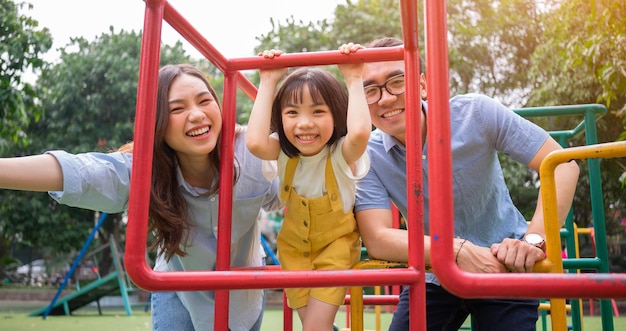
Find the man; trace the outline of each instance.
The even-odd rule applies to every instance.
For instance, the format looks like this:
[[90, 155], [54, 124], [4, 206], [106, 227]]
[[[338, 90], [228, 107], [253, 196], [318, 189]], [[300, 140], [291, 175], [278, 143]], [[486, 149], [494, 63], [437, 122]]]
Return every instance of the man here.
[[[545, 258], [545, 232], [540, 198], [532, 220], [529, 225], [511, 201], [496, 154], [501, 152], [537, 171], [543, 159], [551, 152], [562, 148], [548, 133], [492, 99], [482, 95], [470, 94], [453, 97], [450, 101], [451, 131], [451, 144], [453, 159], [453, 182], [455, 229], [454, 250], [457, 264], [465, 271], [486, 273], [503, 272], [531, 272], [534, 263]], [[372, 132], [368, 147], [371, 164], [370, 172], [358, 183], [355, 210], [360, 233], [370, 256], [379, 259], [398, 261], [408, 261], [408, 236], [406, 231], [393, 228], [390, 199], [406, 218], [407, 212], [406, 177], [404, 61], [399, 61], [366, 63], [363, 73], [364, 85], [373, 125], [378, 129]], [[479, 330], [535, 330], [538, 316], [538, 300], [483, 299], [464, 299], [447, 292], [431, 272], [426, 277], [427, 330], [457, 330], [471, 313]], [[560, 221], [564, 222], [574, 195], [579, 169], [574, 161], [557, 166], [555, 177], [558, 193], [558, 212]], [[426, 140], [428, 106], [422, 101], [421, 119], [423, 167], [424, 220], [426, 237], [424, 241], [425, 263], [430, 263], [428, 170]], [[389, 330], [408, 330], [408, 288], [404, 289]], [[369, 43], [368, 47], [386, 47], [403, 45], [402, 39], [384, 38]], [[426, 98], [426, 81], [423, 73], [420, 78], [421, 97]]]

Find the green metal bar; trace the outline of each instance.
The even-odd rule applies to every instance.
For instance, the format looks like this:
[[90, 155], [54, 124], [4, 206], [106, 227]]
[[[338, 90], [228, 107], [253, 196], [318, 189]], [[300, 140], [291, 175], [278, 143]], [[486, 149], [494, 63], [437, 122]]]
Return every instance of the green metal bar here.
[[128, 294], [128, 290], [126, 280], [125, 273], [122, 266], [120, 254], [117, 248], [117, 245], [112, 235], [109, 240], [114, 264], [118, 277], [118, 281], [120, 294], [123, 299], [125, 309], [127, 316], [132, 316], [132, 310]]
[[567, 116], [592, 114], [592, 116], [604, 114], [608, 111], [605, 106], [600, 104], [585, 104], [581, 105], [567, 105], [559, 106], [537, 107], [529, 107], [517, 109], [514, 109], [515, 112], [526, 118], [531, 117], [546, 117]]
[[571, 258], [563, 259], [563, 263], [564, 269], [571, 269], [575, 270], [582, 269], [595, 270], [599, 270], [605, 262], [600, 259], [596, 257], [597, 258]]
[[[575, 272], [580, 269], [589, 269], [604, 273], [609, 272], [606, 238], [606, 230], [599, 159], [587, 159], [587, 163], [589, 175], [592, 213], [596, 244], [596, 258], [563, 259], [563, 267], [571, 272]], [[598, 143], [596, 123], [597, 116], [607, 113], [606, 107], [599, 104], [591, 104], [587, 105], [579, 105], [544, 107], [533, 107], [513, 110], [524, 118], [535, 117], [566, 116], [583, 116], [583, 120], [573, 130], [566, 130], [550, 131], [550, 135], [564, 147], [568, 147], [568, 141], [582, 133], [586, 133], [585, 137], [586, 145], [593, 145]], [[571, 208], [560, 237], [566, 239], [566, 249], [569, 256], [576, 256], [576, 241], [573, 237], [576, 233], [574, 228], [573, 213]], [[603, 331], [613, 331], [612, 307], [610, 299], [600, 299], [600, 305]], [[578, 331], [582, 329], [580, 300], [571, 299], [572, 330]]]

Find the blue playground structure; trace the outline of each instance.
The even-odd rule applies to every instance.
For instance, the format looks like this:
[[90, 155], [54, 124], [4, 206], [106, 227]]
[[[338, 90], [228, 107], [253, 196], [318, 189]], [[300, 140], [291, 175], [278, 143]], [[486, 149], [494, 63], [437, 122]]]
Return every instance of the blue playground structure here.
[[108, 214], [103, 212], [99, 218], [97, 223], [72, 265], [70, 270], [66, 275], [55, 295], [48, 306], [30, 313], [29, 316], [41, 316], [45, 319], [49, 315], [71, 315], [73, 311], [95, 302], [97, 304], [99, 313], [102, 314], [100, 299], [106, 296], [118, 295], [122, 297], [126, 314], [131, 317], [132, 311], [128, 294], [136, 289], [126, 276], [123, 265], [123, 257], [119, 250], [116, 242], [111, 237], [108, 245], [110, 247], [114, 263], [115, 271], [114, 271], [102, 278], [98, 273], [98, 278], [87, 284], [82, 286], [77, 282], [77, 287], [76, 291], [60, 298], [62, 292], [67, 286], [80, 263], [84, 257], [88, 248]]

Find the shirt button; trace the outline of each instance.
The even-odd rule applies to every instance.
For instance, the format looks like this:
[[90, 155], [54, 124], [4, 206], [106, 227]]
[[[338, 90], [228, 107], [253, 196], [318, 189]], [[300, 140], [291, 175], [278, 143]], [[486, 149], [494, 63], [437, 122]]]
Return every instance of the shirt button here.
[[306, 227], [308, 227], [308, 222], [307, 221], [303, 221], [303, 225]]
[[331, 196], [331, 200], [334, 201], [338, 200], [337, 199], [337, 195], [336, 194], [332, 194]]
[[305, 206], [307, 205], [305, 201], [301, 201], [301, 203], [304, 207]]
[[305, 257], [309, 257], [309, 252], [304, 252], [303, 255]]
[[310, 243], [309, 242], [309, 241], [305, 239], [302, 241], [306, 244]]
[[211, 197], [210, 201], [211, 200], [213, 202], [217, 199], [215, 197]]

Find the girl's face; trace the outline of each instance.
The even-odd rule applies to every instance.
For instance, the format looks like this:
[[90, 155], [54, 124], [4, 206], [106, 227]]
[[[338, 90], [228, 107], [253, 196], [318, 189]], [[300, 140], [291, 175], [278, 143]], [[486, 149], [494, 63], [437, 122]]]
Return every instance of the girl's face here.
[[222, 118], [221, 111], [216, 101], [203, 81], [195, 76], [183, 74], [173, 80], [168, 93], [169, 119], [165, 135], [165, 141], [177, 154], [179, 158], [198, 156], [206, 157], [216, 147], [222, 126]]
[[308, 86], [304, 86], [302, 102], [297, 104], [293, 100], [286, 105], [282, 110], [281, 114], [284, 132], [288, 140], [292, 144], [299, 150], [302, 155], [307, 156], [315, 155], [321, 151], [330, 139], [334, 130], [334, 121], [330, 109], [325, 103], [319, 104], [314, 103], [309, 90]]

